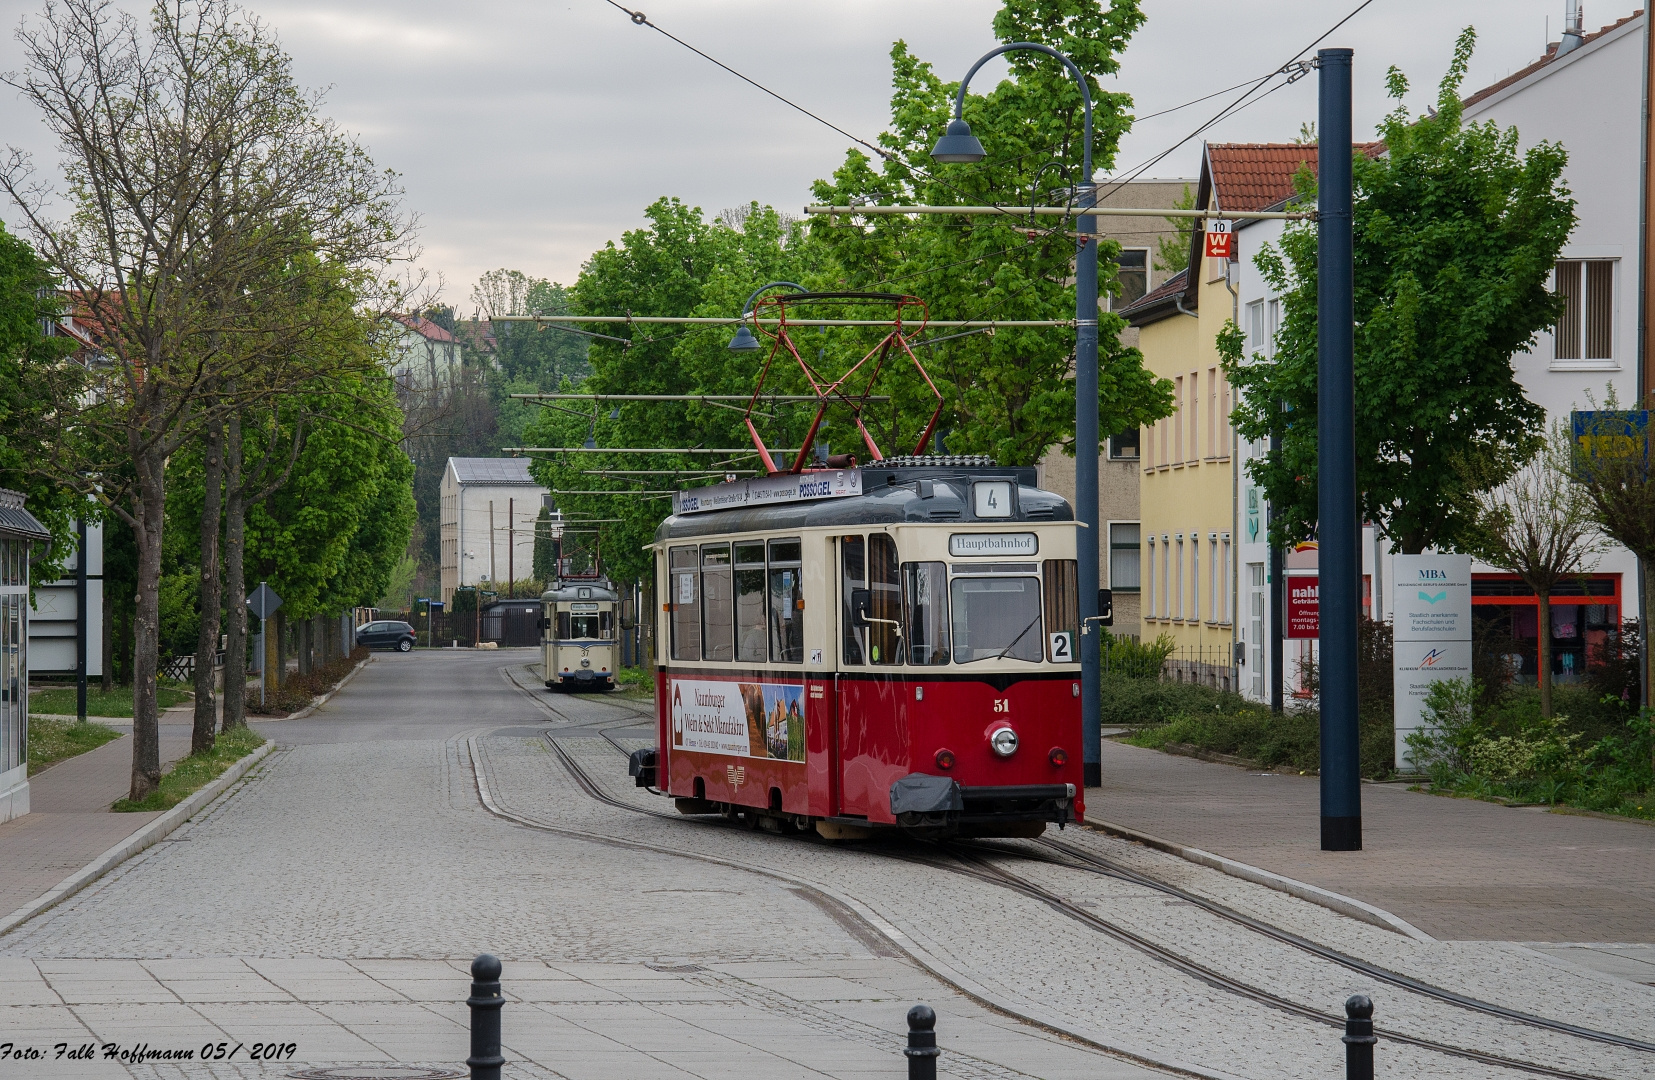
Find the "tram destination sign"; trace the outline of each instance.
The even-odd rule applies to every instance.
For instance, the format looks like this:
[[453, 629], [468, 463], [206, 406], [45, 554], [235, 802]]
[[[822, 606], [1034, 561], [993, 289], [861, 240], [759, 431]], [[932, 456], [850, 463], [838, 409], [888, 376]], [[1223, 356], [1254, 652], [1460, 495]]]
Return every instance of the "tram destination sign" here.
[[746, 479], [676, 492], [674, 498], [675, 514], [686, 514], [862, 495], [862, 479], [859, 469], [842, 470], [826, 470]]
[[1038, 553], [1038, 541], [1035, 533], [1029, 532], [1014, 533], [951, 533], [949, 540], [949, 552], [952, 557], [1031, 556]]

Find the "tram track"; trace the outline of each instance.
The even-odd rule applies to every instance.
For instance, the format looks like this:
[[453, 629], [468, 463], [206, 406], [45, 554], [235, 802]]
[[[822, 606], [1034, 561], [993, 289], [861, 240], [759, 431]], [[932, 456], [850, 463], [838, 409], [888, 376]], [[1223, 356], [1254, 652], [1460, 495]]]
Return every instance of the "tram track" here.
[[[1034, 842], [1052, 854], [1045, 855], [1018, 847], [998, 847], [978, 842], [936, 842], [928, 853], [881, 850], [878, 855], [962, 875], [1021, 894], [1204, 985], [1323, 1026], [1342, 1028], [1344, 1019], [1225, 974], [1079, 906], [1050, 889], [991, 861], [995, 858], [1033, 858], [1065, 868], [1107, 876], [1188, 902], [1222, 919], [1346, 969], [1435, 1002], [1578, 1039], [1643, 1052], [1655, 1052], [1655, 1044], [1537, 1016], [1479, 1000], [1373, 965], [1246, 915], [1198, 895], [1158, 881], [1063, 842], [1044, 838]], [[1565, 1080], [1610, 1080], [1605, 1076], [1523, 1060], [1383, 1028], [1377, 1032], [1389, 1041], [1479, 1064]], [[727, 828], [742, 828], [733, 823], [650, 809], [612, 796], [547, 731], [546, 740], [567, 771], [586, 795], [613, 807], [673, 821], [695, 821]], [[629, 753], [615, 738], [601, 729], [599, 733], [619, 755]]]

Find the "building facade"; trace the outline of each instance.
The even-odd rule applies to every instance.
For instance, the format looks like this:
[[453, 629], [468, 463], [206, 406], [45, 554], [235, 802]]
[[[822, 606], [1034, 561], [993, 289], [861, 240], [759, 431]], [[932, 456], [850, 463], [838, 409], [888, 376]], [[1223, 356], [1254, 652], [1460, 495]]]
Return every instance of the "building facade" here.
[[[531, 478], [526, 458], [449, 458], [443, 477], [440, 496], [440, 574], [442, 601], [449, 603], [457, 587], [505, 588], [510, 581], [532, 578], [535, 534], [541, 508], [550, 505], [550, 492]], [[554, 511], [554, 538], [561, 536], [561, 522]]]
[[462, 366], [462, 347], [453, 334], [430, 320], [420, 316], [395, 316], [402, 327], [392, 361], [392, 372], [399, 388], [405, 391], [443, 388], [453, 384]]
[[[1140, 443], [1137, 429], [1106, 436], [1099, 458], [1099, 508], [1102, 533], [1099, 538], [1099, 585], [1113, 590], [1114, 634], [1140, 636]], [[1119, 313], [1162, 284], [1172, 272], [1158, 266], [1155, 258], [1163, 240], [1175, 240], [1177, 229], [1163, 217], [1098, 217], [1098, 234], [1121, 245], [1116, 269], [1121, 295], [1100, 297], [1100, 308]], [[1117, 184], [1099, 184], [1099, 205], [1126, 208], [1171, 209], [1195, 193], [1195, 179], [1144, 179]], [[1075, 459], [1054, 448], [1038, 465], [1039, 485], [1073, 500], [1075, 493]], [[1120, 337], [1123, 346], [1138, 347], [1138, 328], [1129, 325]]]

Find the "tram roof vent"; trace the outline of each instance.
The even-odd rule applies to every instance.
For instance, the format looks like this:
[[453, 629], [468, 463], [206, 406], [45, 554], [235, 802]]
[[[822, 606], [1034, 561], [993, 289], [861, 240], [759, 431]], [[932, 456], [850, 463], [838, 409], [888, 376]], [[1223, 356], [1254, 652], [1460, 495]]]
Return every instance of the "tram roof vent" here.
[[869, 462], [868, 466], [883, 467], [996, 467], [999, 463], [987, 455], [903, 455], [883, 459], [876, 462]]

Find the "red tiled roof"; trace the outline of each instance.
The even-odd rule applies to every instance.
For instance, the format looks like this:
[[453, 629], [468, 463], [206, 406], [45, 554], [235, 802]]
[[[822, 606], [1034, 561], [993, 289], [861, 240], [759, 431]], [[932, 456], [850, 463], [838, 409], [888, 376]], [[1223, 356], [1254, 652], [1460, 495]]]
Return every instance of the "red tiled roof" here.
[[[1555, 60], [1559, 43], [1548, 43], [1546, 55], [1524, 68], [1491, 85], [1480, 90], [1463, 100], [1462, 106], [1468, 108], [1512, 85], [1523, 80]], [[1645, 9], [1636, 9], [1633, 13], [1582, 37], [1582, 44], [1589, 43], [1643, 15]]]
[[1118, 312], [1130, 325], [1141, 325], [1134, 317], [1166, 302], [1170, 298], [1176, 295], [1182, 295], [1187, 287], [1188, 268], [1180, 270], [1169, 277], [1161, 284]]
[[449, 332], [430, 320], [419, 316], [411, 316], [399, 315], [394, 317], [406, 326], [430, 340], [449, 344], [455, 340]]
[[[1295, 194], [1294, 177], [1301, 168], [1306, 167], [1314, 174], [1317, 167], [1317, 144], [1248, 143], [1244, 144], [1208, 144], [1206, 150], [1217, 207], [1227, 211], [1261, 211], [1280, 203]], [[1353, 145], [1371, 156], [1379, 152], [1383, 144], [1372, 142]]]

